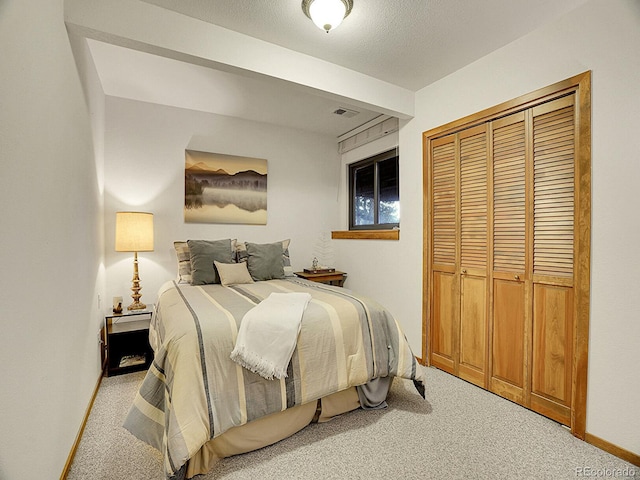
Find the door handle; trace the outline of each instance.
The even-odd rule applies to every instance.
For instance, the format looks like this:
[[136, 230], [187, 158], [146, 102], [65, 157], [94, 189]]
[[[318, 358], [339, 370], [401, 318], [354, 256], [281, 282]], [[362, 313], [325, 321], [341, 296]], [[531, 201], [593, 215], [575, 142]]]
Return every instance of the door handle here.
[[515, 280], [520, 280], [520, 276], [517, 274], [515, 274], [514, 277]]
[[462, 273], [463, 275], [467, 273], [466, 269], [462, 269], [461, 271], [461, 275]]

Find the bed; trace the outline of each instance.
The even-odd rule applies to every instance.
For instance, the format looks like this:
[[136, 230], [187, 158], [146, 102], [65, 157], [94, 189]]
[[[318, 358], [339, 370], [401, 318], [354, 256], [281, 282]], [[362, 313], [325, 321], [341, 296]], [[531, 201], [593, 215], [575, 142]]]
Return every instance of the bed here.
[[[215, 280], [209, 283], [170, 281], [161, 287], [150, 330], [150, 342], [155, 353], [154, 360], [137, 394], [124, 425], [136, 437], [162, 452], [167, 479], [180, 480], [207, 472], [222, 458], [267, 446], [295, 433], [313, 421], [322, 422], [357, 408], [383, 408], [392, 379], [396, 376], [413, 380], [418, 392], [424, 397], [424, 379], [423, 374], [398, 324], [388, 311], [374, 301], [344, 288], [321, 284], [290, 276], [276, 268], [276, 278], [265, 278], [251, 261], [251, 247], [246, 260], [237, 255], [238, 245], [231, 243], [232, 261], [215, 263]], [[301, 316], [295, 345], [283, 377], [268, 379], [242, 366], [231, 358], [243, 320], [274, 295], [308, 295], [309, 300]], [[278, 250], [281, 264], [286, 249], [272, 249], [272, 258]], [[230, 282], [230, 276], [226, 269], [235, 270]], [[241, 282], [236, 273], [243, 270]]]

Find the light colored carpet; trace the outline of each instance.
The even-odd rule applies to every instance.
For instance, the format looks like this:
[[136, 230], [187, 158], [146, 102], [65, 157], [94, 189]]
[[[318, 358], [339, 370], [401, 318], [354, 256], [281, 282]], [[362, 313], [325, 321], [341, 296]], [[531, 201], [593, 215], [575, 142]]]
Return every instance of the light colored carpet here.
[[[320, 425], [312, 424], [295, 435], [267, 448], [223, 460], [209, 474], [196, 477], [197, 480], [232, 479], [323, 479], [491, 479], [573, 479], [583, 477], [640, 478], [640, 469], [573, 437], [567, 429], [550, 420], [438, 370], [427, 367], [426, 402], [417, 394], [411, 382], [395, 379], [388, 400], [389, 408], [381, 411], [356, 411]], [[157, 451], [136, 439], [121, 426], [144, 372], [104, 379], [67, 480], [160, 480], [164, 478], [161, 457]]]

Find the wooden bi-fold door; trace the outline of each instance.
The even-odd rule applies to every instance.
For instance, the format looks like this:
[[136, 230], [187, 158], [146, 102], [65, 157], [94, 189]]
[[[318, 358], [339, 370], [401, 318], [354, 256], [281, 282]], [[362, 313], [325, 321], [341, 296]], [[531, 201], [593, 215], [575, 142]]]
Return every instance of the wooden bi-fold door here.
[[575, 97], [571, 95], [534, 107], [531, 111], [533, 139], [532, 152], [533, 188], [531, 194], [532, 213], [531, 242], [532, 257], [531, 274], [532, 317], [531, 340], [530, 405], [532, 409], [569, 426], [571, 419], [573, 352], [574, 348], [574, 293], [576, 244], [576, 192], [579, 188], [576, 177], [576, 150]]
[[491, 350], [490, 390], [567, 425], [571, 422], [571, 387], [573, 342], [573, 282], [575, 194], [575, 122], [574, 96], [569, 95], [491, 122], [493, 173], [493, 294]]
[[486, 389], [488, 294], [487, 283], [488, 261], [488, 172], [487, 129], [485, 124], [456, 134], [445, 136], [433, 142], [432, 158], [433, 258], [432, 270], [433, 290], [431, 361], [433, 365]]
[[430, 165], [433, 176], [432, 187], [432, 239], [431, 262], [433, 299], [431, 313], [432, 320], [431, 337], [431, 364], [457, 376], [458, 350], [459, 298], [459, 290], [456, 271], [458, 226], [457, 225], [457, 165], [455, 136], [448, 136], [434, 141], [432, 145], [432, 161]]
[[530, 189], [530, 180], [527, 174], [528, 143], [526, 124], [526, 112], [522, 111], [499, 119], [490, 123], [492, 150], [492, 176], [493, 180], [492, 197], [492, 234], [493, 238], [492, 263], [492, 310], [489, 390], [525, 406], [526, 386], [528, 378], [526, 340], [529, 335], [530, 316], [528, 307], [529, 287], [527, 272], [529, 267], [527, 234], [528, 212], [527, 196]]
[[425, 272], [426, 276], [425, 317], [428, 324], [425, 356], [430, 364], [569, 426], [581, 438], [584, 434], [586, 391], [586, 340], [588, 333], [588, 267], [589, 195], [585, 189], [590, 180], [589, 159], [585, 152], [585, 121], [579, 116], [589, 109], [582, 89], [584, 77], [575, 77], [555, 93], [551, 87], [544, 90], [545, 95], [532, 94], [520, 109], [509, 102], [507, 112], [499, 111], [492, 116], [480, 115], [481, 121], [468, 121], [468, 126], [453, 125], [425, 133]]
[[458, 373], [460, 377], [486, 389], [488, 325], [488, 295], [487, 282], [488, 274], [488, 146], [486, 124], [457, 133], [459, 149], [459, 185], [457, 198], [459, 207], [459, 276], [460, 304]]

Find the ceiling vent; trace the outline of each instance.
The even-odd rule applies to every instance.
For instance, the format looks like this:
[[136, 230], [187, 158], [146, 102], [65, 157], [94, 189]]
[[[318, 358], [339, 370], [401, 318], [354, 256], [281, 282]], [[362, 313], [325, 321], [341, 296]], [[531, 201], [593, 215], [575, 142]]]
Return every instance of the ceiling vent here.
[[343, 107], [340, 107], [332, 113], [342, 116], [346, 118], [351, 118], [359, 114], [360, 112], [353, 110], [348, 109]]

